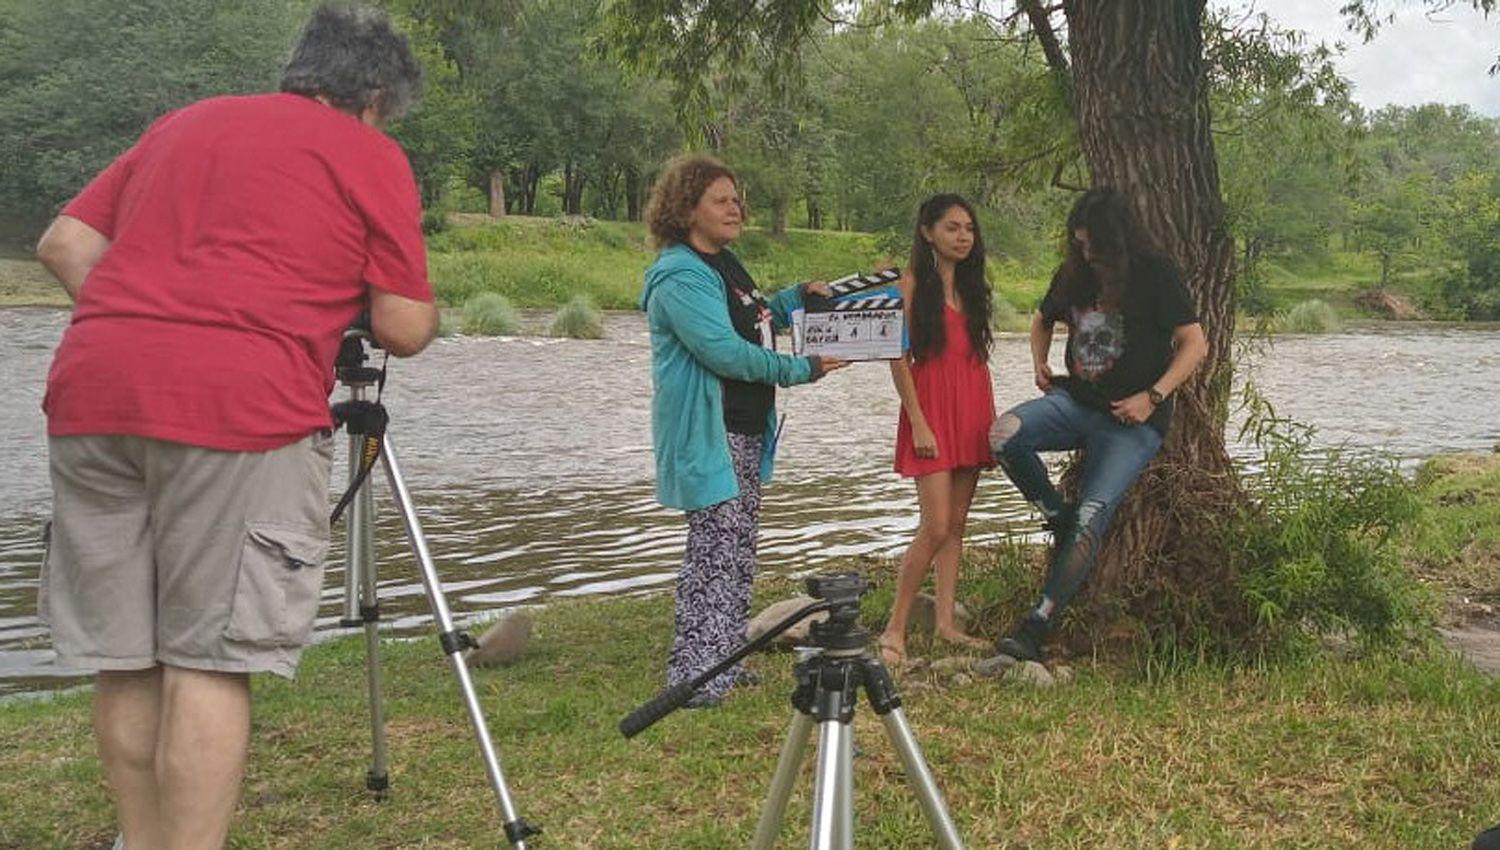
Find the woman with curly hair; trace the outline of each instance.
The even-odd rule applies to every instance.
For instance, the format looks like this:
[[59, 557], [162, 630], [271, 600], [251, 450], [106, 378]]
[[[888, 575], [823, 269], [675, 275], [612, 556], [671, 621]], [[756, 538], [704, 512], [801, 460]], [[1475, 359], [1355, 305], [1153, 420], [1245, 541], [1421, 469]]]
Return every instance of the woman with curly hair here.
[[[675, 635], [668, 662], [668, 685], [687, 681], [736, 649], [745, 639], [757, 540], [761, 485], [770, 480], [776, 439], [775, 387], [809, 383], [845, 363], [824, 358], [793, 356], [776, 352], [774, 329], [788, 325], [792, 311], [801, 306], [803, 289], [826, 294], [823, 283], [789, 287], [766, 299], [728, 246], [742, 233], [744, 209], [733, 172], [721, 162], [701, 154], [673, 160], [656, 183], [646, 210], [647, 225], [659, 255], [647, 272], [640, 306], [647, 314], [652, 350], [652, 422], [657, 498], [665, 506], [686, 511], [688, 525], [686, 552], [676, 591]], [[688, 704], [699, 707], [717, 705], [734, 685], [752, 678], [739, 667], [709, 681]]]
[[994, 465], [987, 438], [996, 413], [988, 363], [992, 337], [989, 321], [993, 294], [985, 277], [985, 250], [974, 209], [957, 194], [938, 194], [925, 201], [919, 209], [908, 269], [899, 284], [906, 308], [910, 345], [907, 356], [891, 362], [892, 378], [901, 400], [894, 469], [901, 475], [915, 479], [920, 513], [918, 530], [902, 561], [891, 615], [878, 643], [886, 664], [899, 667], [905, 660], [905, 635], [912, 604], [929, 570], [935, 572], [935, 636], [974, 649], [987, 644], [961, 632], [955, 622], [957, 580], [967, 516], [981, 469]]

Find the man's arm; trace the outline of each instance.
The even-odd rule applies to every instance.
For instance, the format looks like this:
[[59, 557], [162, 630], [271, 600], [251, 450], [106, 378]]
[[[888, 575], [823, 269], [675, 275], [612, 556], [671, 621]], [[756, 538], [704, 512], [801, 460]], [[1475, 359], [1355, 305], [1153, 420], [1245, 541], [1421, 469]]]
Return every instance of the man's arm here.
[[1194, 323], [1178, 326], [1173, 333], [1174, 355], [1168, 369], [1152, 387], [1163, 397], [1170, 396], [1195, 371], [1205, 358], [1208, 352], [1208, 347], [1201, 323]]
[[1054, 322], [1044, 317], [1043, 313], [1039, 310], [1033, 314], [1030, 331], [1030, 348], [1033, 365], [1034, 377], [1037, 387], [1045, 392], [1051, 387], [1052, 375], [1049, 363], [1049, 358], [1054, 332]]
[[[1178, 326], [1173, 333], [1174, 354], [1167, 371], [1150, 387], [1164, 399], [1172, 394], [1197, 368], [1205, 358], [1208, 348], [1201, 324], [1196, 322]], [[1147, 421], [1156, 408], [1147, 392], [1141, 392], [1112, 403], [1111, 408], [1116, 418], [1128, 424], [1138, 424]]]
[[72, 300], [76, 301], [80, 288], [91, 270], [100, 260], [111, 244], [110, 239], [81, 220], [65, 215], [58, 215], [40, 238], [37, 248], [37, 259], [62, 285]]
[[433, 302], [412, 299], [383, 290], [370, 287], [370, 313], [372, 334], [385, 350], [397, 357], [410, 357], [422, 351], [438, 333], [438, 310]]

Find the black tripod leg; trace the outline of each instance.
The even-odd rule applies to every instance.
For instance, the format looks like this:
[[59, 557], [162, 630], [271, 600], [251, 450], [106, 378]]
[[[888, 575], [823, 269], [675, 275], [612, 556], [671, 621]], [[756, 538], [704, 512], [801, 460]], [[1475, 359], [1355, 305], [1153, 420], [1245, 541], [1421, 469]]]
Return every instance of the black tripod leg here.
[[417, 520], [413, 503], [401, 472], [395, 447], [387, 436], [382, 457], [390, 488], [420, 568], [425, 589], [440, 629], [439, 637], [458, 681], [463, 700], [484, 760], [489, 779], [500, 806], [507, 838], [517, 850], [525, 850], [527, 837], [539, 830], [524, 821], [518, 814], [507, 785], [462, 651], [473, 639], [456, 629], [423, 533]]

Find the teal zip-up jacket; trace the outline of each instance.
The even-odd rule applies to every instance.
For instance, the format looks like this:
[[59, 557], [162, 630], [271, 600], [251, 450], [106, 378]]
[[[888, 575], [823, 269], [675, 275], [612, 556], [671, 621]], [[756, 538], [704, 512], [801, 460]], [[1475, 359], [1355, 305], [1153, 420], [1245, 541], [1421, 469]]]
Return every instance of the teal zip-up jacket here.
[[[738, 496], [739, 490], [729, 453], [720, 377], [785, 386], [807, 383], [815, 377], [811, 358], [780, 354], [747, 341], [736, 332], [730, 320], [725, 281], [688, 246], [679, 244], [663, 249], [647, 272], [640, 305], [647, 315], [652, 349], [652, 424], [657, 498], [663, 505], [687, 511], [701, 509]], [[790, 286], [768, 300], [775, 328], [787, 327], [792, 311], [802, 307], [800, 286]], [[769, 411], [759, 474], [763, 484], [771, 480], [775, 450], [776, 410]]]

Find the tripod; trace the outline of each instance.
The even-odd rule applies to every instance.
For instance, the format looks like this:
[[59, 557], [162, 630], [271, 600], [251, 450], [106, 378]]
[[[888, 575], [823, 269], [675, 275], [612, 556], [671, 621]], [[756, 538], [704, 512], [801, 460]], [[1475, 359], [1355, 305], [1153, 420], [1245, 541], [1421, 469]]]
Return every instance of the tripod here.
[[853, 720], [858, 691], [862, 687], [892, 742], [939, 847], [945, 850], [960, 850], [964, 847], [902, 710], [900, 699], [888, 670], [868, 649], [870, 633], [858, 626], [859, 599], [869, 584], [856, 573], [817, 575], [807, 580], [809, 595], [821, 600], [802, 609], [695, 678], [664, 691], [621, 721], [620, 730], [630, 738], [685, 703], [694, 691], [808, 615], [821, 611], [831, 612], [826, 621], [811, 625], [811, 650], [795, 666], [797, 685], [790, 699], [796, 712], [788, 729], [751, 845], [752, 850], [771, 850], [781, 829], [787, 804], [815, 724], [819, 733], [809, 850], [853, 850]]
[[[336, 379], [348, 390], [348, 399], [331, 407], [336, 426], [345, 426], [349, 437], [349, 485], [333, 512], [331, 524], [349, 507], [345, 558], [344, 615], [340, 626], [364, 628], [372, 742], [372, 762], [365, 781], [378, 800], [387, 797], [389, 786], [378, 629], [380, 617], [374, 551], [375, 510], [372, 489], [365, 484], [377, 461], [383, 467], [389, 488], [420, 569], [424, 588], [440, 630], [439, 641], [452, 666], [502, 815], [506, 837], [516, 850], [526, 850], [526, 838], [541, 831], [519, 816], [505, 780], [472, 680], [463, 651], [477, 644], [469, 634], [455, 627], [393, 445], [385, 433], [389, 415], [379, 400], [385, 377], [384, 370], [366, 366], [365, 331], [353, 328], [346, 333], [335, 366]], [[378, 387], [375, 400], [366, 397], [371, 386]]]

